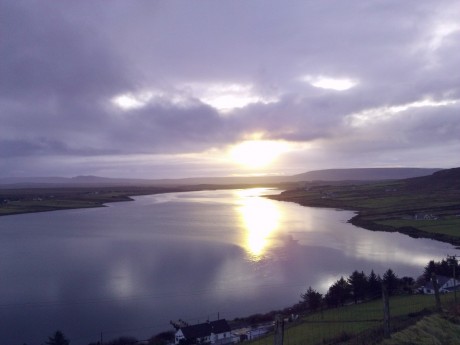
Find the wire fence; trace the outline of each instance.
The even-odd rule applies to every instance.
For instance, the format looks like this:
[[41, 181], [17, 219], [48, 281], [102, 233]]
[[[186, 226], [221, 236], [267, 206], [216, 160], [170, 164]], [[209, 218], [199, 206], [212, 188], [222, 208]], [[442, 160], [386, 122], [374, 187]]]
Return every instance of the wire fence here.
[[[359, 345], [369, 345], [381, 343], [384, 338], [383, 315], [383, 299], [376, 299], [368, 302], [348, 305], [336, 308], [327, 309], [306, 315], [293, 322], [286, 322], [284, 330], [284, 340], [283, 345], [317, 345], [336, 344]], [[434, 295], [405, 295], [390, 297], [389, 301], [390, 307], [390, 329], [392, 333], [399, 331], [414, 324], [425, 316], [432, 314], [436, 306]], [[251, 344], [258, 345], [274, 345], [273, 334], [252, 341]], [[441, 296], [443, 308], [454, 304], [453, 293]]]

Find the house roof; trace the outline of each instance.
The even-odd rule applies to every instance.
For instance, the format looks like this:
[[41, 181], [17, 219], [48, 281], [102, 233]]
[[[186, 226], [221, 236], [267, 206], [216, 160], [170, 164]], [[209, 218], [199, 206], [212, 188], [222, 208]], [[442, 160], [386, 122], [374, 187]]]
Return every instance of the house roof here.
[[228, 332], [232, 331], [231, 330], [225, 318], [220, 320], [193, 325], [181, 328], [182, 333], [186, 339], [193, 339], [205, 337], [211, 335], [211, 333], [218, 334]]
[[210, 322], [210, 324], [212, 329], [212, 333], [217, 334], [228, 332], [232, 331], [226, 320], [225, 319], [221, 319], [219, 320], [218, 320]]
[[[439, 288], [440, 288], [450, 280], [451, 278], [444, 276], [437, 276], [437, 280]], [[428, 289], [434, 289], [434, 287], [432, 283], [432, 281], [429, 281], [424, 287]]]

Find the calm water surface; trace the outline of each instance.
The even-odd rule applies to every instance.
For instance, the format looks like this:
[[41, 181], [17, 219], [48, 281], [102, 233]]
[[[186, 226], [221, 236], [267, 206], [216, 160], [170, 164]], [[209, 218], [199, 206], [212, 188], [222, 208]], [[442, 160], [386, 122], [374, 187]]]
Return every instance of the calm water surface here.
[[123, 335], [132, 335], [142, 339], [169, 328], [169, 320], [185, 319], [192, 323], [219, 316], [229, 318], [285, 307], [298, 301], [300, 294], [310, 286], [322, 292], [342, 275], [347, 276], [355, 269], [368, 273], [373, 269], [380, 274], [390, 267], [400, 276], [418, 276], [427, 262], [456, 252], [452, 246], [431, 240], [415, 239], [399, 234], [366, 231], [345, 222], [353, 216], [353, 212], [303, 207], [295, 204], [269, 200], [259, 195], [278, 192], [262, 189], [178, 193], [136, 197], [135, 202], [115, 203], [105, 208], [63, 211], [0, 217], [0, 344], [41, 344], [59, 328], [77, 345], [97, 341], [102, 333], [105, 341]]

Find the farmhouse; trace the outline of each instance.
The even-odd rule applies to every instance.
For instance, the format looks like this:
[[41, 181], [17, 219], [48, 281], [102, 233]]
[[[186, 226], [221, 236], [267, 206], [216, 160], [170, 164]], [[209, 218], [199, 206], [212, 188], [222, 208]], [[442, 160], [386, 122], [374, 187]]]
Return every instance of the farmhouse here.
[[[455, 280], [452, 278], [447, 277], [443, 276], [438, 276], [437, 279], [439, 290], [441, 293], [445, 293], [460, 289], [460, 282], [459, 280]], [[433, 285], [431, 281], [430, 280], [422, 289], [423, 293], [426, 294], [433, 294], [435, 293]]]
[[188, 344], [200, 343], [219, 344], [228, 344], [233, 342], [231, 334], [231, 330], [226, 320], [224, 318], [219, 320], [213, 321], [179, 328], [175, 334], [175, 344], [185, 343]]
[[437, 220], [438, 218], [438, 217], [432, 214], [422, 213], [418, 213], [414, 215], [414, 219], [417, 220]]

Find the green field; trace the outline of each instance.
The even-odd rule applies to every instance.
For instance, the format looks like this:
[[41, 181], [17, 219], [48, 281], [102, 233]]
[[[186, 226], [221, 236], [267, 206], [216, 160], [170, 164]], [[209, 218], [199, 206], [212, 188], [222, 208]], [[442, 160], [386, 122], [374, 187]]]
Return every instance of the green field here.
[[[357, 215], [350, 220], [352, 224], [371, 230], [384, 231], [397, 231], [415, 237], [431, 238], [460, 246], [460, 168], [455, 168], [428, 176], [411, 179], [383, 182], [352, 183], [348, 182], [332, 184], [322, 183], [305, 183], [304, 187], [286, 191], [270, 198], [278, 200], [295, 202], [305, 206], [337, 208], [359, 211]], [[420, 215], [433, 218], [433, 220], [417, 220]]]
[[443, 234], [456, 237], [460, 236], [460, 218], [456, 217], [454, 218], [450, 217], [450, 218], [435, 220], [388, 220], [376, 221], [377, 224], [381, 224], [391, 226], [396, 228], [405, 227], [414, 227], [426, 232], [430, 233]]
[[[341, 338], [345, 344], [353, 344], [357, 343], [370, 344], [374, 341], [381, 341], [383, 334], [382, 328], [383, 310], [382, 300], [375, 300], [370, 302], [327, 310], [312, 314], [292, 323], [285, 325], [284, 344], [289, 345], [310, 345], [340, 343]], [[390, 298], [390, 310], [393, 326], [399, 327], [413, 324], [421, 318], [420, 313], [434, 309], [435, 300], [433, 295], [412, 295], [408, 296], [398, 296]], [[250, 344], [273, 345], [273, 333], [265, 337], [254, 340]], [[443, 307], [447, 307], [453, 304], [453, 294], [442, 296]]]
[[26, 190], [12, 190], [0, 191], [0, 215], [9, 215], [26, 213], [41, 212], [68, 209], [96, 207], [101, 207], [105, 203], [121, 201], [127, 201], [132, 200], [122, 192], [116, 192], [108, 190], [98, 189], [94, 190], [82, 189], [67, 190], [69, 189], [30, 189]]
[[228, 185], [224, 186], [206, 185], [199, 185], [197, 186], [181, 186], [173, 187], [140, 186], [86, 187], [64, 187], [42, 188], [44, 187], [12, 189], [10, 188], [0, 189], [0, 216], [68, 209], [95, 207], [101, 207], [108, 203], [132, 200], [130, 196], [159, 194], [159, 193], [182, 192], [204, 190], [227, 189], [247, 188], [254, 187], [253, 185]]

